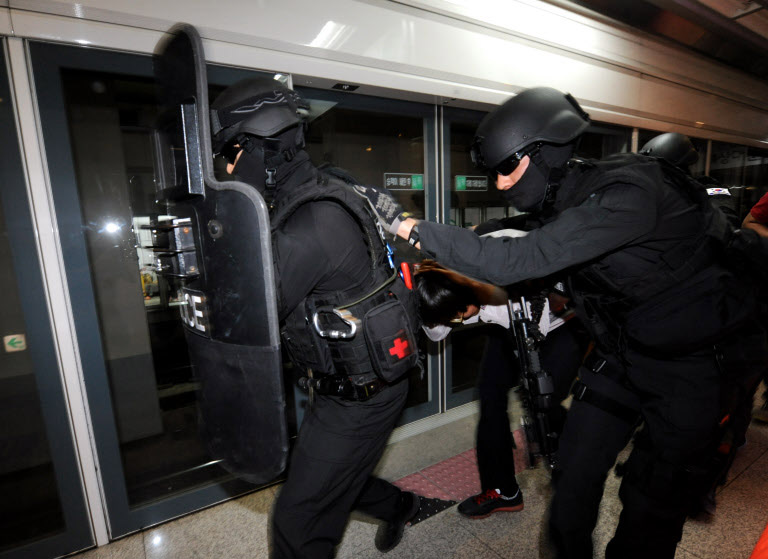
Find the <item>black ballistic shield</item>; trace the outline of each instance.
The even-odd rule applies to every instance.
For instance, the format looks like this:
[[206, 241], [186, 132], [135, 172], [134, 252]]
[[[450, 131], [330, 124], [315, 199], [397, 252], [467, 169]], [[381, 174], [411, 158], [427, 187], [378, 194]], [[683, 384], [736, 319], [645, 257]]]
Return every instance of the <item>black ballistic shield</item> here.
[[156, 248], [159, 273], [176, 278], [182, 297], [182, 315], [193, 368], [200, 385], [198, 397], [204, 436], [213, 458], [221, 460], [226, 469], [253, 483], [264, 483], [277, 477], [286, 467], [288, 444], [269, 217], [263, 197], [253, 188], [241, 182], [219, 182], [214, 178], [205, 61], [201, 38], [194, 27], [182, 24], [175, 26], [159, 44], [155, 55], [155, 73], [163, 106], [154, 134], [158, 198], [167, 202], [170, 219], [156, 225], [156, 237], [165, 239], [164, 248]]

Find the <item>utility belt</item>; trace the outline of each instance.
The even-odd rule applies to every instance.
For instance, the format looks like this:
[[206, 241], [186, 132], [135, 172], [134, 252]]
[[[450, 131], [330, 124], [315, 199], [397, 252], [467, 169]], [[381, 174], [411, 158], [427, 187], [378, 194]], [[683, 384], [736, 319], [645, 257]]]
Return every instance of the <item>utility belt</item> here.
[[365, 375], [346, 376], [340, 375], [303, 376], [299, 379], [298, 384], [300, 388], [306, 391], [314, 390], [317, 394], [333, 396], [352, 401], [365, 401], [376, 395], [389, 385], [373, 374]]

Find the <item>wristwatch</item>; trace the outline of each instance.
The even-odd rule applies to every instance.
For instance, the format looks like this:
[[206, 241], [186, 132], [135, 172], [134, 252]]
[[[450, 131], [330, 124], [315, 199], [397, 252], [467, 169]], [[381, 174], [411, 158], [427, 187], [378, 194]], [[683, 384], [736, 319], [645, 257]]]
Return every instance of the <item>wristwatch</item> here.
[[418, 226], [416, 223], [411, 229], [407, 240], [410, 245], [415, 247], [416, 244], [419, 243], [419, 237]]

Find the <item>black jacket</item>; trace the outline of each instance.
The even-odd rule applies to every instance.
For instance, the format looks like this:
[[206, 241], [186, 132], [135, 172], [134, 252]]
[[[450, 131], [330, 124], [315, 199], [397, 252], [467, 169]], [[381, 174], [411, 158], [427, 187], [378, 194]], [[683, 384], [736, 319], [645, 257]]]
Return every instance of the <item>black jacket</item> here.
[[[581, 293], [570, 293], [579, 304], [579, 295], [598, 296], [592, 301], [612, 329], [625, 329], [644, 343], [655, 344], [670, 338], [674, 348], [683, 349], [710, 342], [713, 337], [744, 322], [747, 314], [738, 311], [740, 305], [751, 305], [747, 292], [739, 289], [737, 280], [712, 257], [706, 266], [699, 265], [680, 281], [662, 283], [662, 290], [643, 289], [658, 283], [662, 267], [667, 261], [675, 267], [704, 242], [705, 226], [702, 211], [680, 192], [664, 183], [658, 163], [648, 158], [637, 157], [611, 171], [598, 165], [572, 163], [557, 194], [555, 219], [519, 238], [480, 238], [471, 231], [449, 226], [423, 222], [419, 226], [422, 251], [442, 264], [473, 277], [499, 285], [507, 285], [564, 271], [577, 282], [572, 282]], [[690, 339], [682, 340], [672, 335], [681, 330], [691, 334]], [[585, 316], [582, 303], [582, 318], [588, 326], [595, 316]], [[648, 329], [655, 329], [659, 334], [648, 339]]]

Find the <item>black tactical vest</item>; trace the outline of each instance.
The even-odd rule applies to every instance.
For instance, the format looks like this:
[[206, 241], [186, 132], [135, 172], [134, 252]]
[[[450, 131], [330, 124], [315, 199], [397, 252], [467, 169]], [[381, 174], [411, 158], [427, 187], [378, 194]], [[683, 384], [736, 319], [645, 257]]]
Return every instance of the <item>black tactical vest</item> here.
[[708, 202], [705, 190], [678, 169], [657, 159], [633, 154], [618, 154], [600, 161], [588, 162], [577, 184], [558, 201], [559, 207], [573, 207], [586, 203], [603, 190], [629, 184], [641, 186], [655, 203], [657, 227], [649, 235], [573, 270], [571, 275], [570, 290], [586, 325], [591, 328], [596, 341], [608, 350], [620, 351], [628, 344], [653, 352], [686, 352], [710, 345], [720, 337], [747, 323], [752, 311], [750, 291], [722, 264], [730, 232], [725, 216]]
[[[303, 204], [319, 201], [334, 201], [353, 216], [360, 227], [371, 259], [366, 263], [370, 270], [369, 281], [364, 288], [355, 292], [348, 291], [306, 297], [285, 320], [281, 330], [282, 337], [293, 362], [304, 372], [309, 370], [318, 375], [364, 375], [371, 378], [377, 376], [388, 382], [394, 381], [419, 363], [416, 336], [420, 325], [416, 295], [405, 286], [396, 269], [391, 265], [384, 233], [368, 202], [360, 196], [348, 185], [334, 177], [323, 176], [318, 181], [305, 184], [281, 199], [271, 218], [272, 235]], [[350, 325], [341, 319], [340, 314], [347, 318], [349, 314], [357, 319], [356, 331], [351, 338], [336, 337], [333, 332], [350, 332]], [[322, 337], [318, 330], [333, 333]]]

